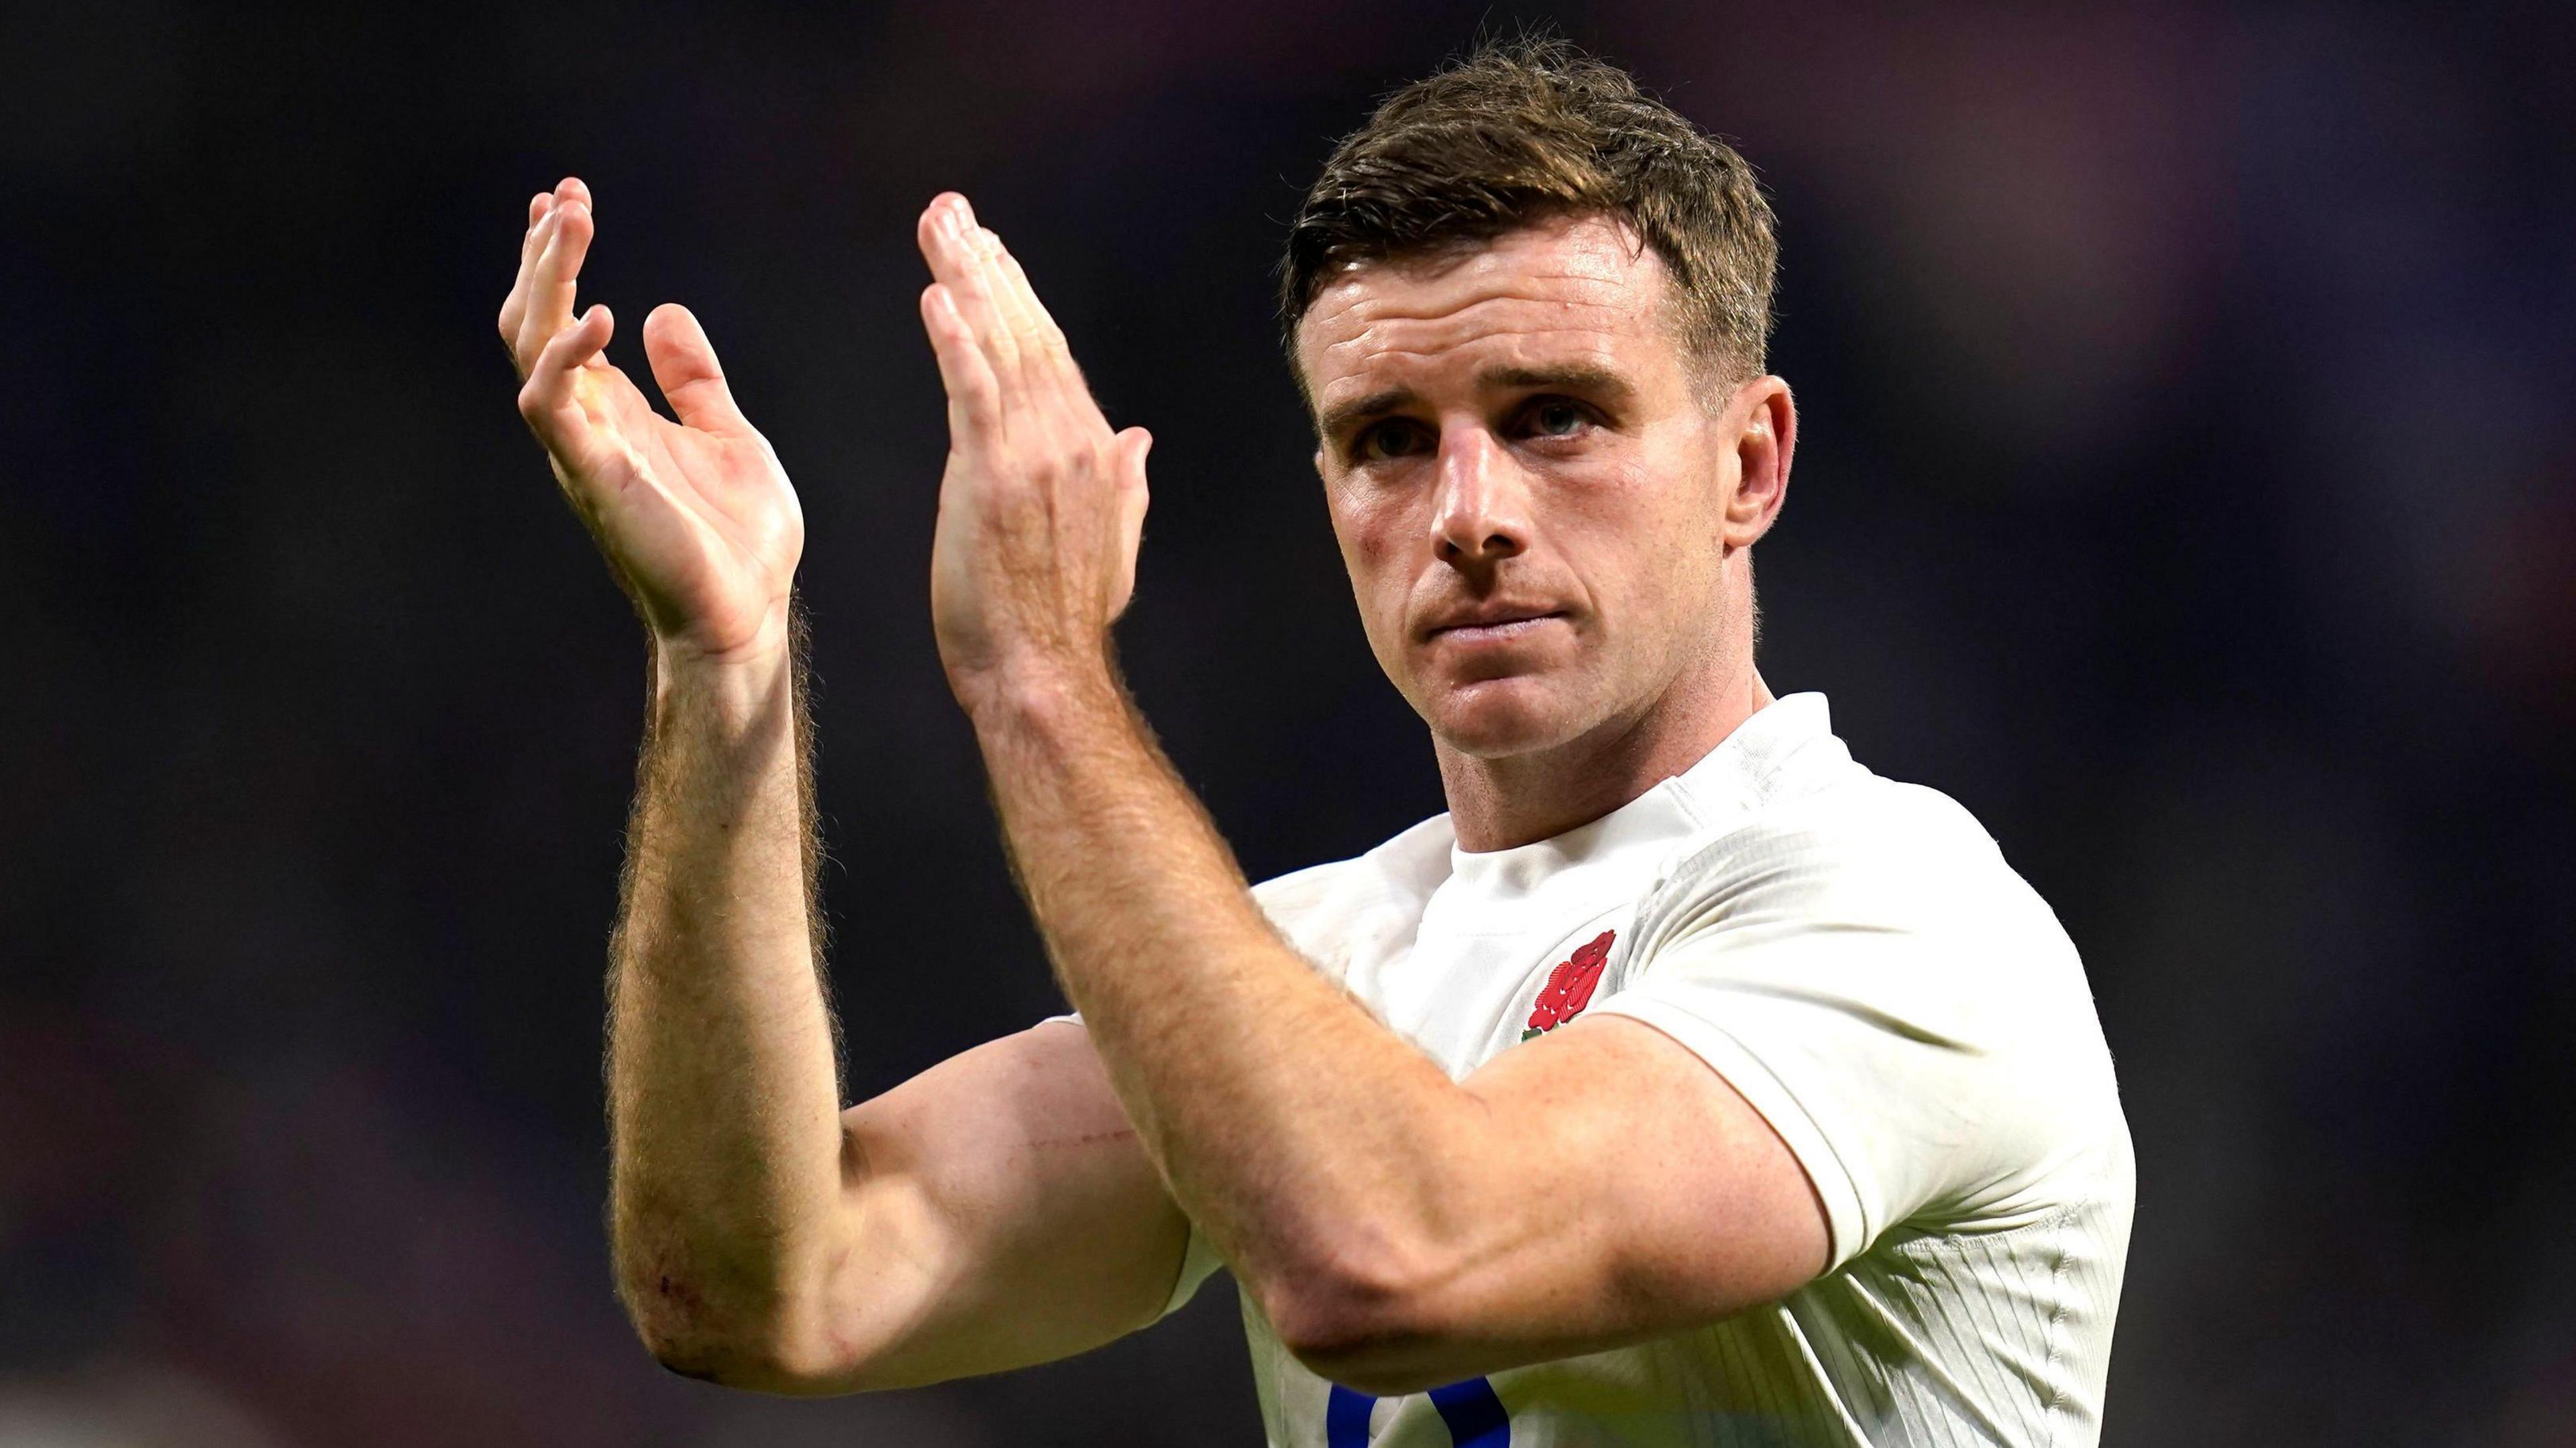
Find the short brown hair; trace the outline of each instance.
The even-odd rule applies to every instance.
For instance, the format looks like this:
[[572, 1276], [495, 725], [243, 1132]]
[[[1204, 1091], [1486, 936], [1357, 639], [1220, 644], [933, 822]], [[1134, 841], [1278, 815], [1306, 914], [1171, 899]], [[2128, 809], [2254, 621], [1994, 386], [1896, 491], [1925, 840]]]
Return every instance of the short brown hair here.
[[1737, 381], [1764, 370], [1777, 256], [1773, 213], [1743, 157], [1640, 88], [1626, 71], [1551, 37], [1490, 44], [1386, 98], [1365, 126], [1339, 143], [1294, 219], [1281, 269], [1280, 320], [1293, 368], [1296, 329], [1329, 275], [1343, 266], [1488, 240], [1522, 225], [1561, 215], [1601, 215], [1621, 221], [1661, 258], [1677, 286], [1681, 340], [1696, 359]]

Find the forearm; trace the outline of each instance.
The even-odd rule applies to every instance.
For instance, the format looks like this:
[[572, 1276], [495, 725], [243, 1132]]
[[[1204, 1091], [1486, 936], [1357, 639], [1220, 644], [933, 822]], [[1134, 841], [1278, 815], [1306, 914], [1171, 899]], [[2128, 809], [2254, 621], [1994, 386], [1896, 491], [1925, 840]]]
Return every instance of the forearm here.
[[1264, 921], [1225, 845], [1154, 746], [1114, 678], [1105, 636], [1128, 596], [1146, 496], [1144, 432], [1111, 432], [1019, 269], [958, 198], [942, 198], [923, 216], [922, 248], [939, 280], [923, 294], [924, 316], [950, 397], [951, 443], [933, 548], [932, 611], [951, 684], [976, 725], [1013, 857], [1060, 976], [1088, 1023], [1114, 1092], [1179, 1203], [1215, 1243], [1291, 1344], [1329, 1342], [1360, 1306], [1447, 1260], [1453, 1224], [1488, 1194], [1461, 1203], [1451, 1185], [1489, 1171], [1495, 1134], [1479, 1102], [1302, 960]]
[[[1440, 1181], [1478, 1106], [1431, 1062], [1372, 1019], [1352, 997], [1309, 967], [1261, 916], [1227, 847], [1113, 684], [1098, 680], [1032, 689], [976, 715], [988, 768], [1022, 882], [1066, 990], [1083, 1013], [1118, 1094], [1180, 1202], [1256, 1295], [1339, 1277], [1356, 1284], [1393, 1273], [1420, 1233], [1437, 1230]], [[1382, 1232], [1353, 1234], [1352, 1204], [1367, 1203]], [[1389, 1260], [1351, 1260], [1354, 1240]]]
[[811, 1263], [844, 1196], [835, 1036], [818, 962], [814, 880], [817, 851], [796, 660], [785, 646], [745, 661], [717, 664], [665, 647], [657, 654], [652, 712], [631, 827], [621, 914], [612, 949], [609, 1069], [613, 1241], [621, 1289], [641, 1332], [677, 1367], [795, 1309], [784, 1289], [821, 1276]]

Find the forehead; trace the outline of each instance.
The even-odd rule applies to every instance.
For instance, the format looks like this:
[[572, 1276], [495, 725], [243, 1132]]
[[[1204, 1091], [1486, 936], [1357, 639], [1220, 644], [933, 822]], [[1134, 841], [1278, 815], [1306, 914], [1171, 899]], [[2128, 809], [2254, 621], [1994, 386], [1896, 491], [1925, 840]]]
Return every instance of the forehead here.
[[1298, 360], [1318, 411], [1388, 387], [1430, 385], [1443, 373], [1578, 362], [1628, 373], [1680, 364], [1670, 322], [1671, 282], [1662, 261], [1619, 222], [1596, 216], [1555, 219], [1519, 228], [1472, 247], [1356, 264], [1335, 275], [1320, 291], [1297, 327]]

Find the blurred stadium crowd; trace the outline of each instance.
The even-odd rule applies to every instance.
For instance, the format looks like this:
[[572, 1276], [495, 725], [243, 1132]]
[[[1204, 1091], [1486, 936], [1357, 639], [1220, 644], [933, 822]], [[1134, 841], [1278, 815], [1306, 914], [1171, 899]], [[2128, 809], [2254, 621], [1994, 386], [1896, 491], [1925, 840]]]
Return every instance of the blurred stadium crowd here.
[[1091, 1358], [990, 1381], [818, 1406], [744, 1398], [663, 1375], [626, 1334], [604, 1271], [597, 995], [643, 685], [639, 636], [520, 426], [492, 326], [530, 193], [576, 170], [601, 198], [588, 294], [617, 308], [622, 361], [650, 304], [695, 306], [805, 497], [839, 988], [859, 1093], [1058, 1008], [995, 848], [973, 750], [932, 656], [923, 576], [943, 417], [917, 321], [910, 217], [938, 188], [963, 188], [1029, 262], [1116, 420], [1154, 427], [1156, 497], [1125, 654], [1146, 709], [1256, 876], [1355, 852], [1440, 806], [1427, 747], [1360, 640], [1269, 316], [1268, 269], [1299, 188], [1374, 97], [1490, 27], [1546, 15], [1742, 146], [1776, 194], [1786, 254], [1775, 368], [1799, 388], [1805, 441], [1784, 523], [1759, 550], [1771, 684], [1824, 690], [1863, 762], [1958, 796], [2059, 911], [2087, 958], [2139, 1145], [2139, 1211], [2105, 1442], [2544, 1445], [2576, 1441], [2576, 1256], [2554, 1248], [2576, 1173], [2576, 86], [2576, 26], [2562, 7], [1684, 5], [1207, 7], [1168, 0], [773, 9], [266, 12], [111, 0], [0, 20], [0, 1444], [157, 1445], [1252, 1443], [1259, 1435], [1230, 1294]]

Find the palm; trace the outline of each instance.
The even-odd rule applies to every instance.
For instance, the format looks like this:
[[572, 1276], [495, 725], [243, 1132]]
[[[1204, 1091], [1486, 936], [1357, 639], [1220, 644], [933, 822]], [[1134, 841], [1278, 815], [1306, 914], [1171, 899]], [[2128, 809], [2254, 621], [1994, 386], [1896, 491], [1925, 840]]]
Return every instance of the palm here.
[[773, 609], [783, 604], [802, 545], [801, 509], [791, 485], [765, 440], [750, 429], [718, 431], [676, 423], [660, 415], [623, 371], [595, 357], [581, 368], [573, 390], [585, 425], [554, 458], [557, 476], [656, 635], [687, 641], [710, 652], [727, 652], [754, 642]]
[[658, 308], [645, 324], [643, 344], [656, 381], [679, 421], [658, 415], [637, 385], [602, 355], [615, 324], [604, 306], [574, 318], [572, 298], [591, 234], [589, 190], [575, 179], [533, 201], [519, 275], [500, 316], [500, 329], [525, 380], [521, 411], [546, 447], [563, 492], [590, 529], [657, 639], [722, 656], [785, 640], [790, 585], [802, 545], [801, 509], [775, 454], [734, 405], [711, 346], [692, 315], [675, 305]]

